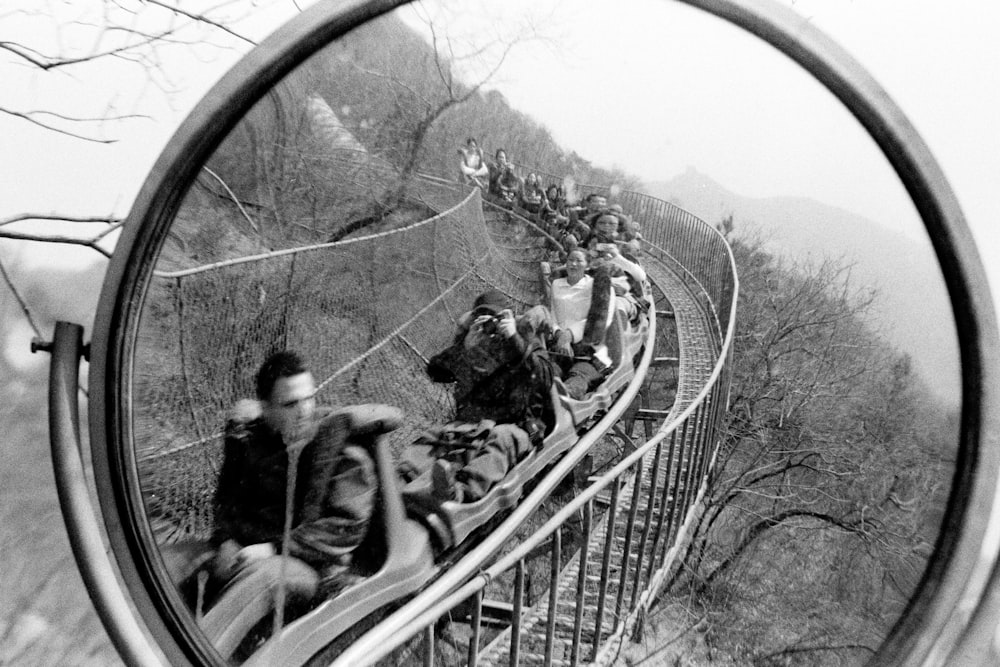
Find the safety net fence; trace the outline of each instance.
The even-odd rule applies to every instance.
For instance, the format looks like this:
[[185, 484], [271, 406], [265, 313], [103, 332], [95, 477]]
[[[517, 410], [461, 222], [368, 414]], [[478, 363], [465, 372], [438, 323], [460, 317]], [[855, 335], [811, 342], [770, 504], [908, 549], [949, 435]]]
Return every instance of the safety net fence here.
[[[361, 227], [337, 241], [264, 252], [238, 235], [217, 230], [247, 227], [241, 212], [230, 211], [231, 220], [198, 221], [197, 230], [228, 255], [205, 264], [189, 246], [162, 254], [144, 302], [134, 354], [132, 385], [132, 425], [140, 483], [159, 542], [207, 538], [212, 526], [212, 498], [222, 458], [222, 430], [237, 401], [254, 397], [254, 376], [264, 358], [276, 349], [294, 349], [304, 357], [319, 385], [318, 402], [329, 406], [379, 402], [403, 409], [406, 423], [387, 437], [395, 455], [429, 425], [448, 421], [455, 410], [448, 386], [431, 383], [424, 370], [427, 359], [451, 343], [456, 322], [480, 292], [492, 287], [509, 295], [516, 313], [541, 301], [539, 262], [550, 257], [546, 239], [537, 228], [483, 205], [479, 192], [442, 180], [420, 176], [406, 189], [409, 199], [437, 215], [380, 232]], [[711, 313], [727, 313], [733, 284], [722, 237], [682, 209], [647, 195], [581, 184], [580, 196], [597, 191], [620, 205], [641, 224], [645, 250], [668, 262], [702, 295]], [[371, 198], [383, 197], [398, 175], [371, 158], [343, 150], [325, 161], [337, 163], [341, 175]], [[179, 213], [177, 222], [210, 214], [201, 207]], [[716, 330], [721, 340], [727, 323], [724, 317]]]
[[[375, 233], [357, 232], [337, 242], [245, 255], [186, 269], [156, 271], [145, 297], [134, 354], [132, 393], [132, 424], [140, 484], [160, 543], [209, 536], [212, 524], [212, 499], [221, 462], [224, 423], [239, 399], [255, 398], [255, 374], [267, 354], [285, 348], [302, 354], [318, 384], [317, 401], [322, 405], [385, 403], [404, 411], [406, 423], [387, 437], [395, 454], [429, 425], [448, 421], [455, 410], [447, 385], [432, 384], [425, 371], [426, 359], [451, 344], [457, 320], [484, 289], [495, 288], [509, 295], [516, 314], [541, 300], [538, 264], [546, 255], [545, 240], [528, 226], [486, 222], [479, 192], [430, 178], [410, 189], [439, 213], [425, 220]], [[159, 264], [177, 267], [176, 258]]]

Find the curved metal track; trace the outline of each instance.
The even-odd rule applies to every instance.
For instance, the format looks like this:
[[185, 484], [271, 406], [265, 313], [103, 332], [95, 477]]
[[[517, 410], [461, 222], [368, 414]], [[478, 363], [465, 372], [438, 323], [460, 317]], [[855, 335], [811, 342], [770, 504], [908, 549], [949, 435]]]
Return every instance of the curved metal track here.
[[[653, 450], [643, 457], [639, 473], [626, 477], [625, 482], [598, 500], [609, 509], [593, 525], [583, 545], [560, 571], [555, 594], [543, 597], [537, 605], [527, 610], [520, 629], [521, 644], [519, 665], [574, 664], [579, 661], [581, 637], [577, 637], [576, 628], [594, 628], [597, 636], [614, 628], [627, 599], [632, 606], [649, 576], [641, 569], [630, 571], [629, 564], [652, 561], [658, 543], [649, 538], [653, 524], [662, 525], [676, 508], [676, 496], [686, 494], [691, 481], [683, 469], [684, 463], [678, 456], [664, 456]], [[716, 362], [709, 323], [697, 300], [688, 288], [662, 261], [652, 261], [645, 266], [651, 282], [661, 291], [673, 311], [659, 310], [658, 317], [673, 317], [676, 324], [679, 352], [676, 400], [663, 421], [670, 421], [688, 407], [708, 381]], [[496, 637], [478, 656], [480, 665], [505, 665], [510, 663], [511, 650], [509, 629]], [[681, 481], [667, 494], [657, 493], [659, 485], [673, 471]], [[554, 634], [550, 640], [546, 623], [553, 598], [556, 606]], [[582, 597], [576, 594], [581, 579], [581, 564], [585, 584]], [[592, 642], [590, 658], [595, 657], [600, 641]], [[598, 551], [605, 544], [601, 558], [586, 557]]]
[[[674, 432], [669, 445], [645, 443], [646, 452], [627, 473], [599, 478], [589, 492], [595, 499], [581, 508], [583, 530], [573, 538], [575, 552], [567, 558], [562, 554], [561, 537], [564, 529], [550, 530], [551, 521], [521, 541], [521, 551], [529, 543], [550, 551], [551, 577], [548, 592], [532, 606], [524, 605], [524, 560], [517, 562], [510, 602], [483, 597], [494, 571], [503, 572], [501, 565], [491, 567], [492, 551], [482, 550], [471, 552], [445, 584], [429, 589], [359, 640], [338, 659], [335, 665], [371, 664], [424, 627], [424, 662], [434, 661], [434, 632], [428, 624], [474, 590], [470, 620], [469, 664], [577, 664], [582, 660], [597, 661], [607, 645], [623, 635], [626, 617], [650, 585], [657, 567], [662, 569], [701, 486], [708, 456], [683, 444], [711, 430], [707, 413], [698, 413], [693, 425]], [[646, 382], [641, 396], [634, 401], [642, 406], [619, 419], [601, 421], [587, 434], [593, 443], [611, 433], [624, 434], [620, 425], [643, 421], [648, 439], [658, 421], [662, 430], [693, 409], [696, 402], [718, 402], [716, 393], [709, 400], [704, 397], [719, 362], [718, 328], [712, 312], [706, 312], [703, 292], [670, 268], [660, 249], [654, 248], [645, 270], [658, 293], [657, 319], [674, 319], [678, 356], [666, 356], [671, 350], [648, 350], [657, 366], [677, 365], [676, 397], [672, 404], [649, 407], [651, 383]], [[510, 608], [507, 628], [481, 648], [480, 630], [484, 612]], [[669, 346], [668, 336], [660, 336], [657, 347]], [[507, 521], [527, 521], [527, 512]], [[459, 590], [456, 580], [465, 578], [465, 586]]]

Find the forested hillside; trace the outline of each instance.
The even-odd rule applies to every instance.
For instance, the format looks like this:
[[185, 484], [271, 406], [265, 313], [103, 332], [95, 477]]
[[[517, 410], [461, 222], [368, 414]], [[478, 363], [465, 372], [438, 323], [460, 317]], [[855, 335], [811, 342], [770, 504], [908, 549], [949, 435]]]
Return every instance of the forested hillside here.
[[759, 236], [766, 248], [787, 262], [821, 261], [825, 258], [837, 260], [848, 268], [851, 285], [873, 290], [877, 299], [867, 313], [867, 320], [898, 348], [911, 356], [914, 369], [925, 381], [934, 395], [950, 407], [958, 405], [960, 379], [956, 332], [949, 298], [931, 246], [925, 234], [922, 240], [900, 233], [854, 213], [810, 199], [787, 197], [750, 198], [734, 193], [696, 169], [690, 169], [667, 182], [648, 184], [648, 191], [655, 196], [671, 201], [713, 224], [730, 214], [741, 220], [736, 234]]
[[[222, 204], [233, 208], [233, 215], [255, 219], [256, 227], [245, 225], [244, 234], [262, 247], [273, 248], [333, 240], [353, 231], [386, 222], [392, 216], [426, 213], [411, 178], [415, 172], [451, 179], [458, 175], [458, 148], [474, 136], [489, 157], [503, 147], [513, 163], [584, 183], [635, 188], [639, 180], [616, 170], [604, 170], [557, 144], [547, 128], [509, 106], [502, 94], [488, 89], [490, 74], [476, 81], [460, 81], [446, 55], [447, 45], [439, 44], [437, 50], [393, 15], [362, 27], [315, 56], [258, 103], [248, 118], [234, 130], [209, 162], [209, 171], [198, 182]], [[243, 210], [236, 211], [237, 198]]]
[[866, 293], [837, 287], [845, 268], [831, 261], [805, 269], [786, 269], [758, 244], [732, 239], [741, 285], [728, 423], [704, 508], [675, 579], [652, 616], [681, 637], [672, 649], [701, 659], [683, 664], [775, 665], [864, 665], [891, 629], [919, 581], [940, 528], [957, 442], [957, 415], [943, 413], [915, 375], [907, 357], [894, 352], [864, 324], [871, 301]]

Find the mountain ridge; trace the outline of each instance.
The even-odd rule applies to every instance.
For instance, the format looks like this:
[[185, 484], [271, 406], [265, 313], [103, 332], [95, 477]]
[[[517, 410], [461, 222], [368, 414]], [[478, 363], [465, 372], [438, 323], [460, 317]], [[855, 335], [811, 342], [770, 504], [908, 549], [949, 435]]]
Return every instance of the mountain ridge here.
[[915, 368], [935, 396], [952, 405], [957, 405], [960, 399], [960, 376], [956, 332], [949, 297], [929, 238], [917, 240], [846, 209], [801, 196], [747, 197], [732, 192], [708, 176], [691, 167], [671, 180], [645, 183], [646, 193], [677, 205], [711, 224], [716, 224], [729, 215], [733, 215], [736, 235], [758, 236], [766, 249], [786, 262], [817, 262], [830, 259], [849, 267], [851, 284], [856, 289], [873, 289], [877, 295], [869, 322], [890, 344], [910, 355]]

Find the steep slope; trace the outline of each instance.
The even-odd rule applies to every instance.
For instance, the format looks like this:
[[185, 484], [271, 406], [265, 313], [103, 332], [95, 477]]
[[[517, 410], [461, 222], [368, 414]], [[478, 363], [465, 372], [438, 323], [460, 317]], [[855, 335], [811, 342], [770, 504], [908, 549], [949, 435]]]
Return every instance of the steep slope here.
[[790, 262], [817, 262], [829, 257], [851, 267], [851, 284], [856, 288], [871, 288], [877, 291], [876, 307], [872, 311], [872, 325], [901, 350], [911, 355], [915, 367], [938, 397], [952, 405], [958, 405], [960, 376], [955, 328], [946, 287], [929, 241], [918, 241], [888, 229], [859, 215], [806, 198], [778, 197], [754, 199], [732, 193], [708, 177], [691, 168], [671, 181], [647, 184], [646, 192], [672, 202], [713, 224], [732, 213], [738, 234], [759, 234], [769, 250]]

